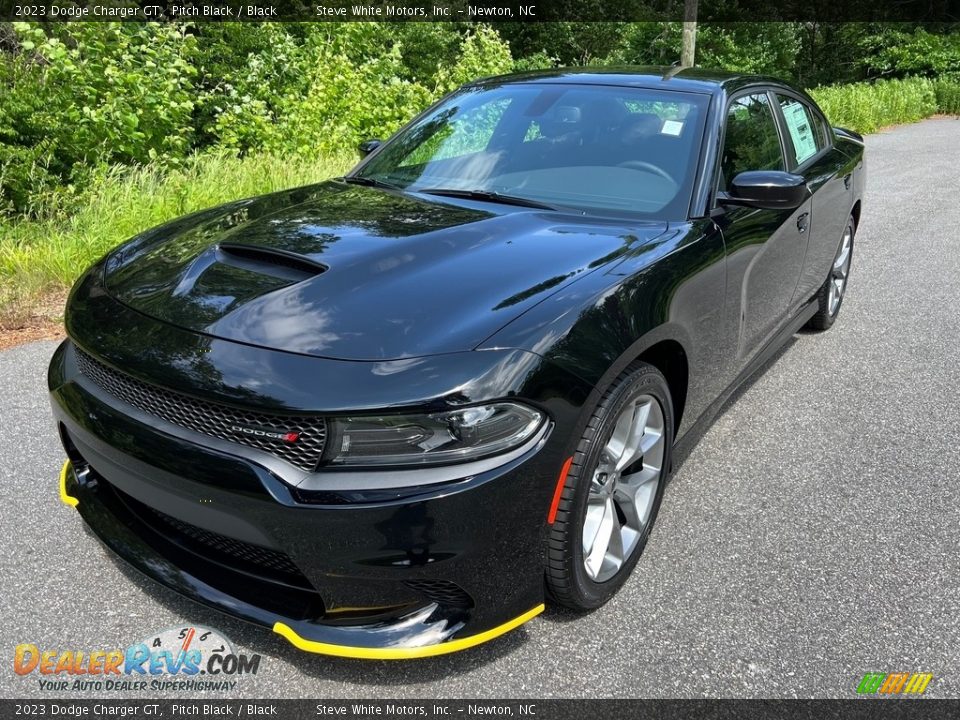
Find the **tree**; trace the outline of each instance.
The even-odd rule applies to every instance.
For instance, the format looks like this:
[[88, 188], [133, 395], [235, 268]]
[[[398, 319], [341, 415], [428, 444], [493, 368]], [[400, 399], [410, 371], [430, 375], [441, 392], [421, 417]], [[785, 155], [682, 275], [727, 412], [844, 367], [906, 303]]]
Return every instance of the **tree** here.
[[685, 0], [684, 7], [684, 16], [682, 42], [681, 65], [684, 67], [692, 67], [695, 63], [695, 51], [697, 27], [697, 20], [698, 0]]

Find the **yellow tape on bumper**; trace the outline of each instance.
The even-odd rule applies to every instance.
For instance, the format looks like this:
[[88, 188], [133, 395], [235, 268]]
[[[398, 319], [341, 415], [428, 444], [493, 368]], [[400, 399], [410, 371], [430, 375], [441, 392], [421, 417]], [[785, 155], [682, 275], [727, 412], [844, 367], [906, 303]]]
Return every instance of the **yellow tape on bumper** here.
[[396, 660], [435, 656], [460, 651], [486, 642], [506, 633], [531, 619], [544, 611], [545, 606], [541, 604], [526, 613], [490, 630], [471, 636], [434, 645], [409, 648], [371, 648], [337, 645], [308, 640], [297, 634], [292, 628], [281, 622], [274, 623], [273, 631], [284, 637], [299, 649], [310, 652], [350, 658]]
[[72, 507], [76, 507], [79, 503], [78, 499], [68, 494], [66, 488], [67, 475], [71, 466], [70, 460], [66, 460], [61, 470], [59, 481], [59, 492], [60, 498], [63, 503]]

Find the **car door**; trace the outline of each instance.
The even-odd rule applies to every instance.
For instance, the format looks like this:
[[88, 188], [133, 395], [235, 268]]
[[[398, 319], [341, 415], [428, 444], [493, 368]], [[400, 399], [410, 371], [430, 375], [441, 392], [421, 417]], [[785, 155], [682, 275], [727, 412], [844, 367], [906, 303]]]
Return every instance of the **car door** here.
[[812, 227], [809, 233], [808, 247], [793, 303], [799, 305], [811, 297], [824, 282], [844, 232], [853, 202], [853, 189], [852, 177], [854, 162], [834, 146], [832, 131], [823, 116], [804, 98], [790, 91], [777, 89], [774, 94], [782, 125], [786, 148], [787, 170], [804, 177], [812, 194]]
[[[803, 266], [811, 222], [811, 201], [807, 201], [795, 210], [773, 210], [715, 205], [712, 215], [724, 238], [727, 260], [728, 324], [735, 329], [738, 363], [740, 369], [761, 349], [788, 316]], [[732, 97], [727, 107], [716, 192], [724, 194], [735, 176], [741, 172], [753, 170], [786, 170], [784, 141], [773, 105], [773, 95], [766, 89], [752, 89]]]

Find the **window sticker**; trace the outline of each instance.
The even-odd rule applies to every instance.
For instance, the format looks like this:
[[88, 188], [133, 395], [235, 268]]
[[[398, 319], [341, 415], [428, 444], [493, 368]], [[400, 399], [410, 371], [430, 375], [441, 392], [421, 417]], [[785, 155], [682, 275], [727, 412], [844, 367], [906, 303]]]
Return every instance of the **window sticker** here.
[[817, 153], [817, 147], [814, 132], [804, 106], [798, 102], [788, 102], [781, 105], [784, 116], [794, 147], [797, 163], [800, 164]]
[[683, 126], [683, 122], [672, 120], [664, 120], [661, 130], [661, 134], [676, 136], [680, 136]]

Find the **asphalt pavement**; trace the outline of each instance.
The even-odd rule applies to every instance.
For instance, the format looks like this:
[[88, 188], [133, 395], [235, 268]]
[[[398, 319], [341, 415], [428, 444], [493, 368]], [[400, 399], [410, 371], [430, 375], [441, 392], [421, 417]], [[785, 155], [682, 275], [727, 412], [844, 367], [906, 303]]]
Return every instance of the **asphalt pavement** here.
[[[235, 692], [212, 697], [439, 698], [476, 697], [852, 697], [864, 672], [925, 671], [934, 674], [927, 696], [960, 697], [960, 170], [960, 119], [933, 119], [868, 137], [868, 184], [848, 294], [835, 328], [822, 335], [800, 333], [736, 396], [673, 478], [649, 545], [628, 584], [607, 606], [586, 616], [552, 610], [496, 641], [455, 655], [407, 662], [355, 661], [303, 654], [278, 636], [209, 611], [143, 579], [117, 562], [86, 533], [79, 515], [57, 499], [57, 475], [63, 458], [51, 420], [45, 388], [46, 365], [55, 343], [34, 343], [0, 353], [0, 580], [0, 696], [79, 698], [99, 695], [41, 691], [35, 674], [21, 678], [12, 672], [13, 647], [21, 642], [62, 649], [122, 648], [164, 627], [197, 624], [220, 629], [241, 652], [262, 654], [258, 675], [239, 678]], [[144, 698], [157, 693], [101, 693]]]

